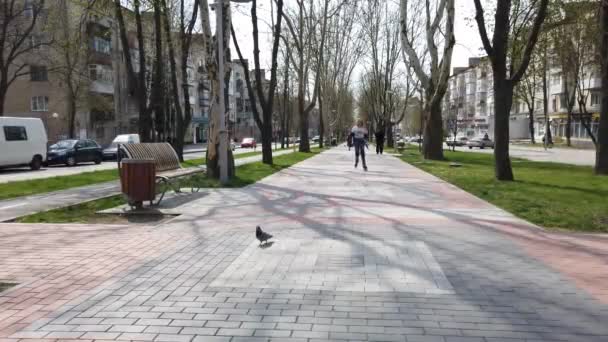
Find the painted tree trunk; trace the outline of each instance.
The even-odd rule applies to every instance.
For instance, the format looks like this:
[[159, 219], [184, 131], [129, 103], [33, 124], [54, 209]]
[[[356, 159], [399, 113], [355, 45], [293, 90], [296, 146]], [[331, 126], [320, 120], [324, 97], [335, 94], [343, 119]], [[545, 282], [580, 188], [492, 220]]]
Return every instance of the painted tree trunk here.
[[508, 81], [495, 79], [494, 84], [495, 104], [494, 102], [495, 120], [494, 132], [495, 146], [494, 150], [495, 164], [495, 175], [498, 180], [510, 181], [514, 180], [509, 154], [509, 117], [512, 104], [513, 90], [512, 84]]

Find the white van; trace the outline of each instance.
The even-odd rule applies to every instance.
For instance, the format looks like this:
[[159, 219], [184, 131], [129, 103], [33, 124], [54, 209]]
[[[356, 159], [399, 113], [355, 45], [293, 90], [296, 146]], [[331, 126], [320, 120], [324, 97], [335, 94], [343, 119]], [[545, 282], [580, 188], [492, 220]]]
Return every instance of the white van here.
[[28, 166], [33, 170], [38, 170], [46, 159], [47, 149], [47, 136], [45, 128], [40, 118], [28, 118], [6, 117], [0, 116], [0, 168], [20, 166]]
[[118, 144], [136, 143], [140, 143], [140, 138], [138, 134], [123, 134], [116, 136], [112, 142], [108, 147], [103, 150], [103, 155], [104, 159], [116, 159], [117, 153]]

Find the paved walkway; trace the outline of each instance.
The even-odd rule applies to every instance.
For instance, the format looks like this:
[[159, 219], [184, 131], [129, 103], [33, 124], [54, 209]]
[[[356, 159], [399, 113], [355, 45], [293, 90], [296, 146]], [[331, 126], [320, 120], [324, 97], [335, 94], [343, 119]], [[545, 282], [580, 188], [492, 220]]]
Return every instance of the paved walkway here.
[[[184, 215], [158, 227], [57, 225], [0, 225], [0, 279], [17, 282], [18, 286], [0, 294], [0, 341], [35, 340], [231, 341], [444, 341], [608, 341], [608, 237], [546, 233], [391, 156], [369, 157], [370, 172], [352, 168], [352, 155], [339, 147], [305, 161], [245, 189], [225, 189], [214, 191], [183, 208]], [[273, 244], [260, 249], [254, 238], [254, 227], [258, 224], [275, 236]]]
[[[591, 166], [595, 165], [595, 150], [589, 149], [561, 148], [551, 148], [546, 150], [542, 147], [527, 146], [523, 145], [511, 144], [509, 147], [509, 152], [512, 157], [518, 157], [534, 161], [553, 162], [587, 166]], [[466, 147], [456, 147], [457, 150], [466, 152], [489, 153], [493, 153], [493, 149], [470, 149]]]
[[[12, 199], [0, 201], [0, 222], [4, 222], [35, 213], [68, 206], [109, 196], [115, 195], [120, 193], [120, 185], [118, 181], [112, 181], [92, 185], [68, 189], [49, 193], [20, 197]], [[263, 156], [259, 155], [243, 158], [235, 159], [235, 166], [261, 161]], [[292, 153], [294, 150], [274, 151], [274, 156]], [[113, 168], [117, 168], [116, 163], [112, 163]], [[194, 158], [185, 158], [189, 160]], [[203, 164], [202, 168], [206, 168]], [[203, 154], [200, 158], [204, 157]]]

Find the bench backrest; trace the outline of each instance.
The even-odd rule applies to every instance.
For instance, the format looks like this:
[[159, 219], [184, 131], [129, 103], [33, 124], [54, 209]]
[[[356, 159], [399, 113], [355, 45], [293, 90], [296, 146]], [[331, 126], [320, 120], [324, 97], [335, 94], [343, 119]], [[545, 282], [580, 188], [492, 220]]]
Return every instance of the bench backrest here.
[[153, 159], [155, 162], [156, 171], [160, 172], [179, 169], [181, 168], [181, 164], [175, 151], [169, 143], [134, 143], [130, 144], [124, 144], [120, 145], [121, 150], [125, 153], [126, 157], [130, 159]]

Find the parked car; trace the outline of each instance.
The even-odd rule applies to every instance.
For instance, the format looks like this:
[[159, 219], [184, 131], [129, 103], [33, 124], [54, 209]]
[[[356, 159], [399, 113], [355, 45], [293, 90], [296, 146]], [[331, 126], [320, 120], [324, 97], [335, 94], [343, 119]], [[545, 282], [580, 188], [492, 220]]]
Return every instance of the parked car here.
[[312, 142], [315, 143], [319, 143], [320, 139], [320, 136], [316, 135], [318, 136], [314, 136], [312, 139]]
[[411, 137], [409, 141], [409, 142], [414, 143], [421, 143], [423, 142], [423, 138], [421, 137]]
[[74, 139], [72, 140], [62, 140], [50, 146], [48, 151], [46, 164], [49, 165], [64, 164], [68, 166], [74, 166], [79, 163], [88, 162], [93, 162], [96, 164], [100, 164], [103, 159], [103, 152], [101, 146], [95, 141], [87, 139], [82, 139], [78, 140]]
[[108, 147], [103, 150], [103, 159], [117, 159], [118, 144], [136, 143], [140, 143], [140, 138], [138, 134], [122, 134], [117, 136], [116, 136], [112, 142]]
[[0, 116], [0, 168], [5, 167], [28, 166], [33, 170], [38, 170], [46, 159], [47, 141], [47, 135], [42, 121], [38, 118], [28, 118], [6, 117]]
[[492, 148], [494, 148], [494, 142], [490, 139], [487, 137], [478, 137], [480, 138], [475, 138], [470, 140], [466, 143], [470, 150], [474, 147], [479, 147], [477, 148], [483, 149], [487, 147]]
[[469, 140], [467, 137], [457, 137], [455, 141], [452, 137], [448, 137], [446, 140], [446, 144], [449, 146], [466, 146]]
[[244, 138], [241, 142], [241, 148], [254, 148], [254, 150], [257, 146], [257, 144], [254, 138]]

